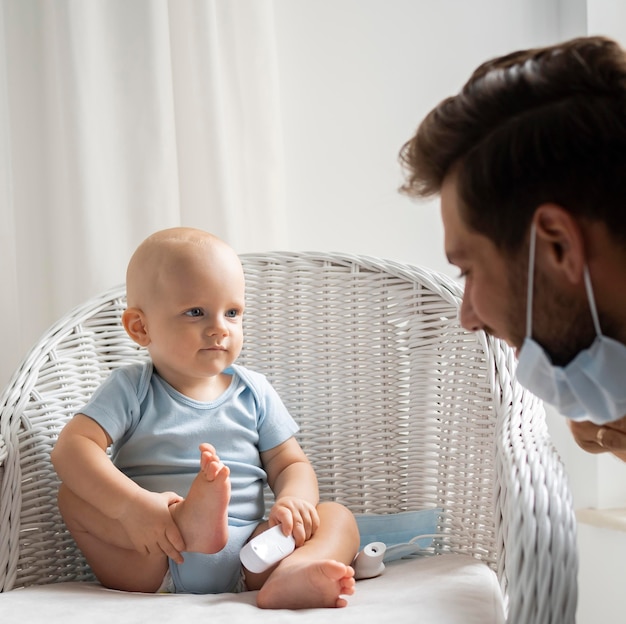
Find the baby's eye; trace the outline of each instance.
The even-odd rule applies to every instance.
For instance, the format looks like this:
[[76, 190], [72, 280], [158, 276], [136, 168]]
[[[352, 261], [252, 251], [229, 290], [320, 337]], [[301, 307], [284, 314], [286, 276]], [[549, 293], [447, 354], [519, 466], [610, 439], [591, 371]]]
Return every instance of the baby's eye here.
[[199, 317], [203, 315], [203, 312], [201, 308], [193, 308], [189, 310], [184, 314], [190, 317]]
[[226, 312], [226, 317], [229, 318], [236, 318], [239, 314], [239, 310], [235, 309], [231, 309]]

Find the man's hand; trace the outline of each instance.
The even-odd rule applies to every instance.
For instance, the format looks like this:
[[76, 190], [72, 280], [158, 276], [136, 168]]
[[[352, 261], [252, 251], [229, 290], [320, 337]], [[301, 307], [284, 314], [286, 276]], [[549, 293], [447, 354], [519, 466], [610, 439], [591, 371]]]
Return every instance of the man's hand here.
[[583, 421], [577, 422], [568, 420], [569, 426], [575, 440], [580, 447], [586, 451], [594, 454], [608, 452], [613, 454], [623, 461], [626, 461], [626, 416], [618, 420], [602, 425], [596, 425], [589, 421]]
[[122, 524], [130, 539], [136, 551], [145, 554], [152, 554], [163, 553], [178, 563], [183, 563], [181, 552], [185, 550], [185, 544], [181, 534], [170, 513], [169, 506], [174, 503], [180, 502], [184, 499], [173, 492], [156, 493], [145, 490], [141, 490], [135, 499], [131, 500], [122, 514], [118, 519]]

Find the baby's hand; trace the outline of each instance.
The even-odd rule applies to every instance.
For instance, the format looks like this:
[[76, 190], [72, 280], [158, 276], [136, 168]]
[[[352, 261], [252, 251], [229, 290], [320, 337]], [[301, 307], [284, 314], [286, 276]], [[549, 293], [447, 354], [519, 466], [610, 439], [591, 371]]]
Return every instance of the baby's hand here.
[[124, 513], [118, 518], [124, 527], [135, 549], [142, 554], [156, 554], [161, 552], [171, 558], [178, 563], [183, 563], [183, 558], [181, 552], [185, 550], [185, 544], [178, 528], [174, 522], [169, 510], [169, 506], [184, 499], [172, 492], [155, 493], [143, 490], [139, 496], [128, 505]]
[[292, 534], [296, 543], [296, 547], [303, 545], [317, 531], [320, 522], [318, 513], [314, 505], [305, 500], [289, 496], [278, 498], [270, 511], [269, 518], [269, 523], [270, 527], [280, 524], [285, 535]]

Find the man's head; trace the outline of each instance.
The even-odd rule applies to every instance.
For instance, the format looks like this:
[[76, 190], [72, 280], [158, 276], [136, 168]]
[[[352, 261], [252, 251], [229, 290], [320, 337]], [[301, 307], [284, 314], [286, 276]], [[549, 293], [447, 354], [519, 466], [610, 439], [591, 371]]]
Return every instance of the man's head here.
[[122, 319], [126, 330], [133, 340], [148, 349], [157, 371], [176, 389], [185, 388], [200, 380], [220, 373], [238, 357], [243, 343], [242, 319], [245, 303], [245, 285], [242, 265], [235, 251], [218, 238], [206, 232], [191, 228], [173, 228], [160, 231], [148, 237], [137, 249], [130, 260], [127, 271], [127, 308]]
[[454, 172], [462, 210], [461, 217], [469, 228], [485, 235], [503, 252], [517, 252], [527, 238], [529, 224], [537, 206], [547, 202], [559, 205], [577, 217], [604, 221], [617, 239], [626, 242], [626, 53], [613, 41], [600, 37], [578, 38], [555, 46], [516, 52], [487, 62], [478, 67], [458, 94], [444, 100], [428, 114], [413, 137], [402, 148], [401, 159], [408, 176], [402, 190], [411, 196], [424, 197], [440, 192], [445, 179]]
[[626, 338], [622, 310], [612, 302], [607, 280], [626, 272], [626, 53], [615, 43], [603, 37], [577, 39], [550, 47], [516, 52], [487, 62], [477, 68], [459, 94], [444, 100], [427, 115], [414, 136], [403, 146], [400, 157], [408, 175], [402, 191], [418, 198], [440, 193], [447, 255], [466, 278], [460, 321], [470, 330], [483, 329], [520, 349], [525, 337], [526, 322], [528, 245], [531, 221], [535, 226], [537, 241], [532, 331], [535, 338], [544, 346], [555, 364], [565, 365], [596, 337], [583, 284], [584, 266], [588, 266], [596, 292], [602, 330], [620, 340]]

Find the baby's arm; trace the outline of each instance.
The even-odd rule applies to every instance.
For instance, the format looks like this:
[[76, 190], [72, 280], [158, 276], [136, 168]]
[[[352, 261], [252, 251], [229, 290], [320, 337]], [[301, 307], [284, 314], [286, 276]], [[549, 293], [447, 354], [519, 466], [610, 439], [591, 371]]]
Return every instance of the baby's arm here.
[[268, 482], [275, 496], [276, 501], [270, 512], [269, 519], [270, 526], [281, 524], [285, 535], [293, 534], [297, 546], [300, 546], [314, 534], [319, 526], [319, 518], [316, 508], [319, 501], [317, 478], [309, 461], [296, 439], [292, 437], [280, 445], [261, 454], [261, 458], [268, 477]]
[[135, 550], [145, 553], [154, 553], [160, 550], [178, 562], [182, 562], [181, 553], [185, 548], [183, 539], [169, 511], [169, 505], [182, 499], [173, 492], [155, 493], [143, 489], [117, 469], [105, 453], [111, 441], [105, 430], [93, 420], [82, 414], [78, 414], [64, 427], [52, 452], [51, 459], [61, 481], [77, 496], [94, 507], [105, 516], [120, 522]]

